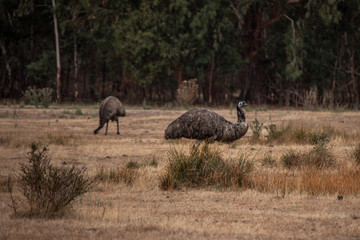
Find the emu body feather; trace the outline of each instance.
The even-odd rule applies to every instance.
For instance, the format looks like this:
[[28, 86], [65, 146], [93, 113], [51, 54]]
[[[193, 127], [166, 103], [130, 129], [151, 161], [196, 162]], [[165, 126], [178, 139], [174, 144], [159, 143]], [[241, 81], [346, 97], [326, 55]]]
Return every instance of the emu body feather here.
[[106, 122], [106, 130], [105, 135], [107, 135], [108, 129], [108, 124], [109, 120], [118, 122], [117, 123], [117, 134], [120, 134], [119, 129], [118, 116], [125, 116], [126, 114], [125, 110], [122, 104], [119, 99], [113, 96], [110, 96], [101, 102], [99, 112], [99, 126], [94, 132], [94, 134], [96, 134], [102, 129]]
[[214, 141], [218, 141], [229, 142], [234, 141], [240, 138], [245, 135], [248, 129], [248, 125], [245, 122], [245, 115], [241, 108], [243, 106], [247, 106], [246, 102], [239, 102], [237, 106], [238, 122], [234, 124], [230, 122], [220, 115], [214, 112], [204, 108], [199, 108], [193, 109], [185, 113], [175, 120], [171, 122], [165, 131], [165, 138], [168, 139], [187, 138], [201, 140], [206, 140], [210, 142]]

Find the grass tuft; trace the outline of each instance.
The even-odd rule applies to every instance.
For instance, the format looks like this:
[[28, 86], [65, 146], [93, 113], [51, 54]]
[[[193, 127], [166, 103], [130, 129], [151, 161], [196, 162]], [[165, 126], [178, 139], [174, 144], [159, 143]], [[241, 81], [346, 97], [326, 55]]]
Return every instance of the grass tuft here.
[[356, 164], [359, 165], [360, 165], [360, 144], [358, 144], [353, 150], [352, 155], [354, 159]]
[[234, 186], [241, 187], [247, 176], [252, 170], [253, 166], [252, 162], [248, 161], [246, 156], [244, 154], [239, 158], [237, 163], [232, 163], [229, 161], [225, 161], [217, 150], [211, 150], [208, 144], [204, 144], [197, 148], [192, 149], [189, 155], [176, 150], [175, 149], [169, 152], [169, 163], [167, 167], [166, 172], [160, 179], [160, 187], [164, 190], [170, 190], [179, 188], [183, 186], [186, 187], [201, 187], [206, 186], [227, 187]]

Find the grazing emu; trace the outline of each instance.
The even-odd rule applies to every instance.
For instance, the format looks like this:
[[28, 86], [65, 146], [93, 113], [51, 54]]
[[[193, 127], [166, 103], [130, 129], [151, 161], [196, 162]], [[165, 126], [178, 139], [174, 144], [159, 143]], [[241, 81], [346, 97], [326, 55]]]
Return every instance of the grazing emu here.
[[240, 101], [237, 105], [238, 122], [234, 124], [228, 121], [220, 115], [214, 112], [204, 108], [193, 109], [185, 113], [171, 123], [169, 125], [165, 131], [165, 139], [190, 138], [190, 139], [205, 140], [209, 142], [218, 141], [229, 142], [234, 141], [240, 138], [245, 135], [248, 129], [248, 125], [245, 121], [245, 112], [240, 108], [247, 105], [244, 101]]
[[94, 132], [94, 134], [97, 134], [103, 127], [106, 122], [106, 130], [105, 135], [107, 135], [108, 129], [108, 124], [109, 120], [118, 122], [117, 123], [117, 134], [120, 134], [119, 129], [118, 116], [125, 116], [126, 114], [125, 110], [118, 98], [111, 96], [110, 96], [101, 102], [101, 103], [99, 111], [99, 119], [100, 117], [99, 126]]

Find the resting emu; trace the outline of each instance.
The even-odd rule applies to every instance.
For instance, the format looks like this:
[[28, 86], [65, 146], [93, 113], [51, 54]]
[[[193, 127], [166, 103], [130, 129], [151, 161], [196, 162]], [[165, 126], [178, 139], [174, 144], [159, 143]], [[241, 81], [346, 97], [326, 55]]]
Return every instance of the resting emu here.
[[181, 137], [200, 140], [206, 140], [209, 142], [218, 141], [229, 142], [234, 141], [240, 138], [245, 135], [248, 129], [248, 125], [245, 121], [245, 114], [241, 107], [248, 105], [243, 101], [239, 101], [237, 105], [238, 122], [234, 124], [228, 121], [220, 115], [214, 112], [204, 108], [193, 109], [185, 113], [171, 123], [169, 125], [165, 131], [165, 139], [176, 139]]
[[125, 116], [126, 114], [125, 110], [118, 98], [111, 96], [110, 96], [101, 102], [101, 103], [99, 111], [99, 119], [100, 117], [99, 126], [94, 132], [94, 134], [97, 134], [103, 127], [106, 122], [106, 130], [105, 135], [107, 135], [108, 129], [108, 124], [109, 120], [118, 122], [117, 123], [117, 134], [120, 134], [119, 129], [118, 116]]

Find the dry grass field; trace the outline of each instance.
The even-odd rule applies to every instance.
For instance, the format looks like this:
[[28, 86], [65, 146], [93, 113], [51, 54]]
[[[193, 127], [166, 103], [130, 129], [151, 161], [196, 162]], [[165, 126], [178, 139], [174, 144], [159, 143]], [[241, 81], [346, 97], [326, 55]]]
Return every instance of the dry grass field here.
[[[109, 123], [109, 134], [104, 136], [105, 128], [96, 136], [92, 132], [98, 125], [98, 110], [91, 106], [60, 106], [56, 109], [39, 109], [28, 107], [0, 106], [0, 239], [189, 239], [360, 239], [360, 162], [354, 153], [360, 142], [360, 112], [344, 112], [279, 110], [264, 108], [245, 108], [247, 123], [257, 120], [267, 126], [274, 123], [279, 130], [290, 126], [298, 131], [282, 140], [269, 141], [267, 131], [263, 129], [259, 140], [253, 140], [251, 130], [241, 139], [232, 143], [213, 143], [208, 147], [218, 150], [226, 160], [236, 161], [242, 156], [253, 163], [253, 169], [242, 186], [220, 187], [215, 186], [199, 187], [183, 187], [169, 191], [160, 189], [160, 179], [166, 172], [171, 150], [189, 153], [194, 140], [165, 140], [163, 136], [166, 126], [186, 110], [127, 108], [127, 116], [119, 119], [120, 135], [116, 135], [116, 123]], [[40, 146], [48, 146], [53, 165], [86, 166], [89, 177], [103, 176], [89, 192], [76, 199], [64, 217], [52, 219], [24, 218], [14, 216], [9, 192], [6, 187], [6, 179], [10, 176], [16, 179], [20, 171], [20, 166], [27, 163], [27, 154], [33, 141]], [[304, 166], [287, 167], [283, 164], [285, 156], [295, 153], [301, 156], [314, 150], [313, 144], [298, 141], [300, 134], [327, 132], [329, 140], [325, 148], [335, 162], [331, 166], [324, 168]], [[236, 111], [228, 108], [214, 110], [232, 122], [236, 121]], [[119, 179], [105, 178], [111, 171], [119, 175]], [[136, 166], [124, 176], [119, 173], [128, 169], [129, 164]], [[15, 188], [14, 197], [21, 199], [21, 192]], [[343, 200], [338, 200], [339, 195], [343, 196]]]

